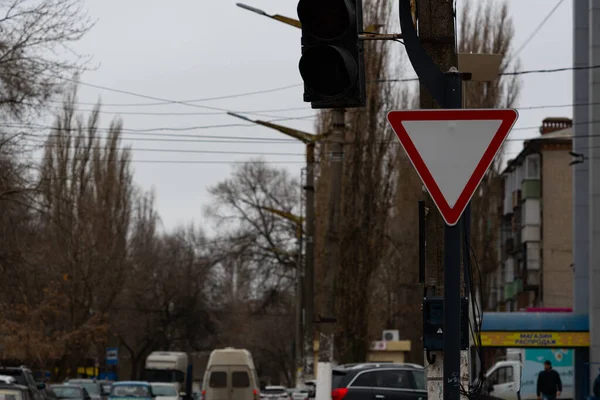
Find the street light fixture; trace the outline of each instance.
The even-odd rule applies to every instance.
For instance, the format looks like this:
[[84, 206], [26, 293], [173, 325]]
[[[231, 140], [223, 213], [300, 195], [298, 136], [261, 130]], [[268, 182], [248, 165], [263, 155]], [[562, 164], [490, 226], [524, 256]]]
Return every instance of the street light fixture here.
[[[237, 6], [243, 9], [268, 18], [273, 19], [291, 26], [301, 29], [301, 24], [299, 20], [277, 14], [272, 15], [265, 12], [265, 11], [243, 3], [236, 3]], [[396, 40], [402, 38], [402, 34], [379, 34], [378, 31], [384, 26], [380, 24], [374, 24], [367, 26], [364, 30], [364, 34], [358, 36], [364, 40]]]

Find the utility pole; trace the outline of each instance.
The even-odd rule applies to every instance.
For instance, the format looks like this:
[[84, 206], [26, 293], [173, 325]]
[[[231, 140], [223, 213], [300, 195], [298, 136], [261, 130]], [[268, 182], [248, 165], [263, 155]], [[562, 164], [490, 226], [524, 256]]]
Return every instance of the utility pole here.
[[304, 279], [303, 256], [303, 236], [302, 221], [298, 224], [296, 224], [296, 234], [298, 242], [298, 254], [296, 268], [296, 291], [295, 328], [294, 351], [294, 382], [297, 388], [303, 384], [302, 368], [303, 364], [303, 320], [304, 298]]
[[[419, 32], [418, 36], [412, 19], [409, 0], [400, 0], [400, 22], [409, 59], [422, 83], [420, 90], [420, 109], [449, 108], [462, 108], [462, 76], [458, 69], [458, 58], [456, 51], [453, 2], [442, 0], [421, 0], [417, 9]], [[441, 391], [445, 400], [460, 400], [461, 370], [461, 323], [461, 277], [460, 271], [461, 253], [461, 238], [460, 223], [451, 227], [443, 223], [439, 213], [433, 213], [429, 226], [433, 225], [433, 231], [427, 235], [427, 249], [432, 251], [427, 257], [434, 272], [433, 280], [437, 290], [443, 281], [443, 359], [441, 363], [427, 357], [434, 365], [427, 365], [428, 400], [438, 400]], [[440, 260], [441, 226], [443, 226], [443, 264]], [[443, 275], [440, 273], [443, 265]], [[442, 363], [443, 370], [439, 369]]]
[[[457, 67], [457, 56], [455, 52], [454, 15], [452, 3], [445, 0], [419, 0], [417, 11], [418, 26], [419, 30], [418, 34], [422, 48], [431, 58], [434, 64], [438, 66], [441, 71], [447, 71], [453, 66]], [[425, 283], [430, 286], [429, 291], [435, 293], [434, 296], [443, 294], [443, 248], [444, 234], [442, 217], [433, 204], [429, 195], [424, 193], [427, 208], [431, 211], [427, 217], [427, 271]], [[427, 89], [425, 84], [421, 83], [419, 93], [420, 109], [437, 109], [441, 107]]]
[[[324, 301], [319, 320], [319, 330], [320, 334], [319, 341], [319, 382], [327, 381], [329, 389], [331, 386], [331, 369], [334, 361], [335, 304], [335, 281], [341, 261], [340, 232], [340, 218], [344, 154], [343, 143], [345, 136], [345, 110], [341, 108], [333, 109], [332, 131], [329, 144], [330, 156], [330, 165], [329, 186], [330, 190], [328, 207], [329, 211], [325, 241], [326, 251], [323, 290]], [[328, 395], [331, 389], [317, 390], [318, 400], [325, 397], [319, 396], [320, 393]]]
[[304, 277], [304, 314], [303, 318], [304, 332], [304, 380], [314, 380], [314, 344], [315, 336], [314, 323], [315, 319], [314, 298], [315, 294], [314, 271], [314, 258], [315, 254], [314, 249], [315, 225], [315, 187], [314, 189], [315, 181], [314, 169], [315, 163], [315, 141], [306, 143], [306, 175], [305, 198], [306, 218], [305, 239], [306, 253]]

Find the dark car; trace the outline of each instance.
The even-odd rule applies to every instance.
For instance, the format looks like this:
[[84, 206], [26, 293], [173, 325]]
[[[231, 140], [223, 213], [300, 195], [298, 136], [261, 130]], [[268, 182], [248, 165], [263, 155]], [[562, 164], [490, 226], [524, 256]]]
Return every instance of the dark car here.
[[23, 367], [0, 367], [0, 375], [11, 376], [15, 378], [17, 384], [27, 388], [29, 391], [29, 395], [32, 400], [46, 400], [46, 399], [42, 391], [45, 389], [46, 384], [36, 382], [31, 371], [27, 368], [22, 366]]
[[344, 365], [334, 368], [332, 372], [332, 400], [371, 400], [375, 399], [386, 400], [427, 400], [424, 367], [414, 364], [393, 364], [389, 363], [375, 364], [367, 363], [363, 364]]
[[16, 384], [8, 384], [0, 383], [0, 397], [6, 400], [34, 400], [31, 396], [29, 388], [27, 386]]
[[53, 385], [51, 386], [54, 392], [59, 400], [71, 399], [76, 400], [91, 400], [90, 396], [86, 389], [78, 385], [72, 384], [67, 385]]

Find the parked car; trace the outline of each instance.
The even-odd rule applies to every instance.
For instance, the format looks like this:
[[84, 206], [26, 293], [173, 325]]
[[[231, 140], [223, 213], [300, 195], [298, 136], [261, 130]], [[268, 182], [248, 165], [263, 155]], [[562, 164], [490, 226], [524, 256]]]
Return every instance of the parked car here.
[[136, 381], [121, 381], [119, 382], [115, 382], [112, 386], [111, 392], [109, 396], [109, 400], [117, 400], [125, 398], [135, 398], [140, 399], [153, 400], [154, 395], [150, 383], [146, 382]]
[[46, 400], [44, 395], [42, 392], [46, 385], [43, 383], [37, 383], [34, 378], [31, 371], [27, 368], [23, 366], [19, 367], [0, 367], [0, 375], [9, 376], [14, 378], [17, 384], [28, 388], [30, 396], [32, 400]]
[[309, 390], [299, 389], [289, 389], [288, 392], [290, 395], [292, 400], [307, 400], [310, 398], [310, 394]]
[[21, 385], [12, 383], [8, 384], [4, 383], [0, 383], [0, 398], [8, 400], [33, 400], [28, 386]]
[[156, 383], [152, 382], [151, 385], [153, 393], [157, 400], [179, 400], [180, 396], [177, 390], [177, 386], [171, 383]]
[[99, 380], [98, 382], [100, 383], [101, 387], [101, 394], [104, 399], [105, 400], [107, 399], [110, 393], [112, 386], [114, 382], [110, 380], [105, 379], [103, 380]]
[[371, 400], [375, 398], [389, 400], [427, 400], [424, 368], [416, 364], [376, 364], [366, 363], [349, 366], [341, 366], [333, 369], [332, 382], [332, 400]]
[[69, 399], [76, 400], [91, 400], [91, 397], [85, 388], [81, 386], [73, 384], [51, 385], [51, 387], [54, 392], [59, 400]]
[[66, 385], [77, 385], [85, 388], [92, 400], [107, 400], [107, 395], [103, 394], [104, 390], [100, 381], [93, 379], [70, 379], [65, 382]]
[[287, 391], [286, 387], [282, 386], [266, 386], [261, 392], [261, 397], [265, 399], [272, 400], [291, 400], [291, 396]]
[[43, 395], [45, 400], [58, 400], [56, 395], [53, 390], [49, 385], [45, 385], [45, 386], [41, 391]]

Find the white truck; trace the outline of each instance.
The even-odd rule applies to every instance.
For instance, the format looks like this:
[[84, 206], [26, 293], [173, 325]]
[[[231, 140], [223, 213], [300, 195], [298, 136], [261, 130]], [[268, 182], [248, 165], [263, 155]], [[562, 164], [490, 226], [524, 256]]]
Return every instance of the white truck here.
[[491, 396], [506, 400], [537, 400], [536, 390], [538, 373], [543, 370], [543, 364], [545, 360], [551, 361], [553, 368], [559, 373], [563, 386], [563, 390], [561, 394], [561, 400], [573, 399], [574, 353], [572, 349], [534, 348], [536, 349], [507, 349], [507, 360], [496, 362], [486, 373], [486, 389]]
[[146, 359], [144, 374], [145, 380], [149, 382], [171, 383], [176, 385], [178, 392], [182, 396], [189, 396], [191, 399], [192, 391], [192, 366], [189, 360], [187, 353], [183, 352], [176, 352], [154, 351]]

